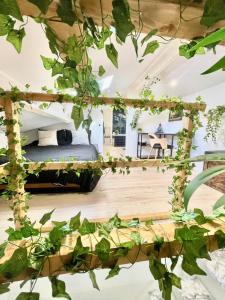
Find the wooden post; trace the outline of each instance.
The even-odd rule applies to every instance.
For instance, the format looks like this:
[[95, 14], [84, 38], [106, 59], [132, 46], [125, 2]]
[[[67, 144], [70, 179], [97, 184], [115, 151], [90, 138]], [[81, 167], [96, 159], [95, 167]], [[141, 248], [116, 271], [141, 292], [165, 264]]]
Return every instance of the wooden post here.
[[[180, 210], [184, 208], [183, 197], [184, 192], [188, 175], [188, 171], [184, 165], [175, 175], [175, 176], [179, 178], [177, 179], [174, 187], [175, 189], [175, 193], [174, 198], [172, 201], [172, 211], [175, 212]], [[191, 113], [190, 111], [186, 111], [187, 116], [183, 117], [183, 129], [185, 130], [186, 134], [182, 148], [182, 154], [180, 158], [180, 160], [190, 157], [190, 154], [192, 145], [192, 141], [193, 133], [192, 135], [193, 125], [193, 121], [191, 117]]]
[[14, 102], [10, 99], [5, 99], [5, 108], [6, 128], [6, 132], [8, 140], [8, 147], [9, 169], [10, 177], [9, 181], [10, 191], [12, 191], [12, 194], [10, 198], [12, 202], [13, 209], [14, 215], [14, 221], [16, 226], [20, 224], [25, 217], [25, 209], [26, 207], [24, 190], [23, 167], [21, 167], [22, 152], [21, 149], [20, 127], [19, 120], [19, 112], [20, 106], [19, 102]]

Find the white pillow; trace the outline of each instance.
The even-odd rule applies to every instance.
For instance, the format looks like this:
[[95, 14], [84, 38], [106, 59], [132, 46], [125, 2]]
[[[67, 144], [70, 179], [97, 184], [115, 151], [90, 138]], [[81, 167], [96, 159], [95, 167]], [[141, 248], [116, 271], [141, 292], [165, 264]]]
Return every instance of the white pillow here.
[[58, 146], [57, 136], [57, 132], [56, 130], [42, 131], [39, 130], [38, 133], [39, 141], [38, 146], [49, 146], [51, 145]]
[[87, 130], [81, 129], [83, 130], [73, 131], [72, 132], [72, 144], [82, 144], [89, 145], [88, 135], [86, 131]]

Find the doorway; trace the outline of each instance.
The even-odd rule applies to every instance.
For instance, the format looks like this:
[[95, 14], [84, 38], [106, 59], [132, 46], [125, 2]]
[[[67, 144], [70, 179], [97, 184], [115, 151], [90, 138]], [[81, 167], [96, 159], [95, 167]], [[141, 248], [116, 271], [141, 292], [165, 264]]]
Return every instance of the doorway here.
[[111, 156], [118, 157], [125, 156], [126, 138], [126, 115], [124, 111], [125, 110], [121, 110], [110, 108], [111, 107], [106, 107], [103, 111], [103, 116], [104, 124], [103, 128], [104, 132], [104, 155], [110, 154]]

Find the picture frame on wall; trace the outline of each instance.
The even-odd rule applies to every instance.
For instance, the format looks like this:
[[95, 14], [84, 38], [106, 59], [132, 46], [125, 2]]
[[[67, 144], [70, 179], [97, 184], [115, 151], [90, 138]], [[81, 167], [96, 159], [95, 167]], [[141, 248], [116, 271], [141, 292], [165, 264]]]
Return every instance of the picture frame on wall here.
[[182, 112], [174, 112], [170, 111], [169, 116], [169, 121], [168, 119], [169, 122], [182, 120], [183, 115]]

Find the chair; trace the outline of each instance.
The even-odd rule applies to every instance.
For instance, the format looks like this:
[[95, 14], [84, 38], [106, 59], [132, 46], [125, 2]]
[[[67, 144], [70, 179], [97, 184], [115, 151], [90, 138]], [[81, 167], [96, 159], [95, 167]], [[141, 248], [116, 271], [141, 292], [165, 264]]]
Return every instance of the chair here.
[[[164, 157], [164, 152], [167, 148], [168, 146], [167, 142], [167, 138], [160, 138], [155, 135], [156, 134], [150, 133], [147, 135], [149, 136], [150, 152], [149, 151], [148, 159], [149, 159], [151, 155], [153, 150], [156, 149], [161, 150], [161, 148], [163, 152], [162, 154]], [[155, 160], [157, 157], [157, 151], [155, 151]]]

